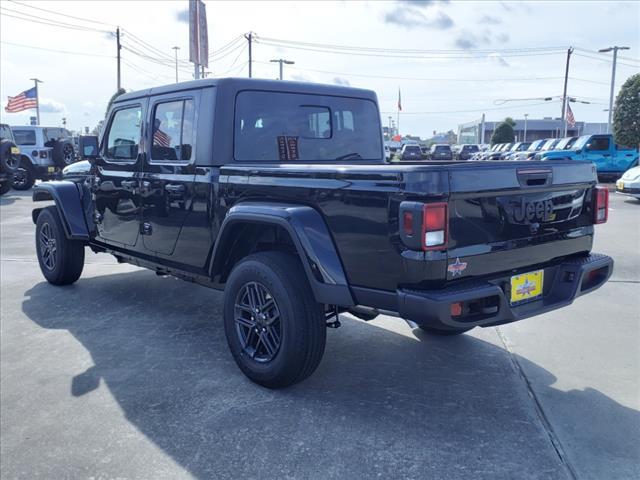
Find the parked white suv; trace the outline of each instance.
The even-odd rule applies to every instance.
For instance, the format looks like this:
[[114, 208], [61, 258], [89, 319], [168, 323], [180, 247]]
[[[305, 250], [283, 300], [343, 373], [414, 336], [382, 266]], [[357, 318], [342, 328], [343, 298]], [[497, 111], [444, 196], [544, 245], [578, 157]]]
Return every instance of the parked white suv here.
[[32, 187], [36, 179], [48, 180], [59, 177], [63, 168], [76, 160], [76, 153], [71, 134], [67, 129], [59, 127], [25, 126], [12, 126], [12, 130], [17, 144], [21, 152], [20, 163], [14, 175], [13, 188], [17, 190], [27, 190]]

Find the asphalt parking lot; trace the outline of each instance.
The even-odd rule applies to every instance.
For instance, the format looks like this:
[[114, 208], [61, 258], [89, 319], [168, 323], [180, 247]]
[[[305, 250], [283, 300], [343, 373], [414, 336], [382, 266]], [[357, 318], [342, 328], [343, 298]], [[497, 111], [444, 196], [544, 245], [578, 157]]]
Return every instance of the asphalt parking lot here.
[[2, 478], [124, 478], [129, 479], [200, 478], [360, 478], [623, 479], [640, 478], [640, 202], [612, 194], [609, 224], [597, 227], [595, 250], [613, 256], [617, 265], [609, 284], [568, 308], [511, 325], [477, 330], [456, 338], [434, 338], [412, 330], [401, 320], [383, 316], [367, 324], [345, 314], [342, 328], [328, 331], [327, 351], [317, 372], [308, 380], [284, 391], [270, 391], [252, 384], [238, 370], [228, 352], [222, 326], [220, 293], [130, 266], [118, 265], [110, 256], [89, 254], [82, 278], [70, 287], [53, 287], [43, 280], [35, 257], [30, 193], [12, 192], [0, 199], [1, 258], [0, 405], [1, 421], [0, 470]]

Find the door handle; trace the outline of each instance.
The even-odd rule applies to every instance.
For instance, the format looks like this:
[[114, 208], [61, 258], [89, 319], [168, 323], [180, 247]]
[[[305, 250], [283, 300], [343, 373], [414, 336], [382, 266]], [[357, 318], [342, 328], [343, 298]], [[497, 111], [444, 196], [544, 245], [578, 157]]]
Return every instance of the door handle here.
[[168, 193], [175, 194], [184, 194], [186, 190], [186, 189], [185, 185], [181, 184], [167, 184], [166, 186], [165, 184], [165, 189]]

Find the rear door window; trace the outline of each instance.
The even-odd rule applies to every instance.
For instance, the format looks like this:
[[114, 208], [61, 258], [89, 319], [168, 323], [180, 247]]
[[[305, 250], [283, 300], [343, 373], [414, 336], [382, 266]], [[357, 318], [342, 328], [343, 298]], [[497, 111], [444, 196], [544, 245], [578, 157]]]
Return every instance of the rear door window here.
[[237, 161], [322, 161], [349, 160], [382, 160], [381, 126], [376, 105], [371, 100], [341, 97], [273, 92], [244, 91], [237, 94], [235, 110], [234, 155]]
[[151, 154], [151, 159], [157, 161], [189, 161], [193, 156], [194, 118], [195, 112], [193, 99], [186, 99], [160, 103], [156, 104], [153, 120], [153, 130]]

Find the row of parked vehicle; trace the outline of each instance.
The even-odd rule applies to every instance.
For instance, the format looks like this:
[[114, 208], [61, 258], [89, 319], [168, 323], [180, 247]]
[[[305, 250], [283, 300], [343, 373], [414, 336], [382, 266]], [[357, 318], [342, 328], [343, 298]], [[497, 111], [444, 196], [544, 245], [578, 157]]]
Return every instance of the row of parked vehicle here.
[[405, 144], [399, 149], [395, 149], [385, 146], [385, 152], [387, 160], [404, 161], [431, 160], [441, 160], [445, 161], [458, 160], [470, 160], [472, 156], [480, 151], [480, 146], [471, 144], [469, 145], [461, 145], [459, 149], [454, 150], [449, 144], [434, 144], [429, 149], [418, 144]]
[[0, 194], [5, 194], [12, 188], [16, 190], [27, 190], [31, 188], [37, 179], [48, 180], [59, 177], [63, 168], [77, 160], [77, 148], [71, 133], [66, 128], [56, 127], [30, 126], [19, 126], [11, 127], [6, 124], [0, 124]]

